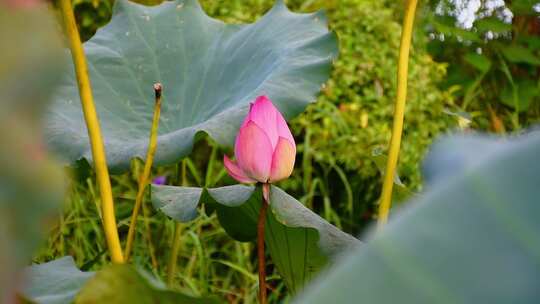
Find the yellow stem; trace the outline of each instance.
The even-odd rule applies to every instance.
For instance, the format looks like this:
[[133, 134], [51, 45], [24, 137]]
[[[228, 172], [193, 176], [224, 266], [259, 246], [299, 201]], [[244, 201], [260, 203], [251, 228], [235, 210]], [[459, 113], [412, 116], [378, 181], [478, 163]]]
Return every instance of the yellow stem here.
[[[182, 229], [182, 223], [176, 222], [175, 226], [175, 230], [173, 242], [168, 267], [167, 282], [170, 288], [174, 282], [175, 272], [176, 274], [178, 256], [180, 248], [181, 243]], [[188, 186], [187, 179], [187, 172], [186, 168], [187, 164], [186, 159], [183, 159], [181, 165], [181, 186]]]
[[124, 261], [117, 229], [112, 192], [106, 159], [104, 145], [100, 129], [99, 122], [93, 99], [86, 61], [72, 8], [71, 0], [61, 0], [60, 3], [64, 22], [70, 46], [76, 74], [82, 106], [90, 140], [92, 152], [102, 204], [103, 223], [107, 242], [111, 257], [114, 263], [123, 263]]
[[407, 91], [408, 63], [414, 21], [417, 4], [417, 0], [407, 0], [401, 38], [398, 63], [397, 80], [397, 92], [394, 115], [392, 135], [388, 155], [379, 209], [378, 218], [378, 227], [380, 228], [386, 224], [391, 204], [394, 178], [399, 155], [402, 133]]
[[141, 207], [145, 189], [147, 185], [151, 170], [157, 145], [157, 135], [161, 106], [161, 93], [162, 89], [161, 84], [157, 83], [154, 85], [155, 95], [155, 102], [153, 120], [150, 135], [149, 144], [142, 176], [139, 177], [139, 185], [134, 208], [132, 212], [125, 251], [124, 253], [126, 261], [129, 260], [130, 255], [133, 245], [138, 214]]

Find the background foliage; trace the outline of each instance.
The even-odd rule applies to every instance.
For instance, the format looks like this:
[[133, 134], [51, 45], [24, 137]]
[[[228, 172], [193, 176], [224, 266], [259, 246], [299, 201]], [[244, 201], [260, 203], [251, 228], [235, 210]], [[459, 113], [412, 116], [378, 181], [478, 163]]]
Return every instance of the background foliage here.
[[[334, 224], [356, 232], [371, 219], [380, 188], [380, 167], [376, 164], [375, 154], [384, 153], [389, 140], [395, 91], [395, 73], [400, 35], [400, 6], [393, 1], [351, 0], [312, 1], [293, 0], [286, 3], [294, 11], [314, 11], [322, 8], [327, 11], [330, 27], [339, 36], [340, 52], [330, 80], [324, 87], [317, 103], [292, 122], [293, 133], [300, 144], [297, 165], [294, 176], [282, 186], [297, 197], [304, 196], [302, 201], [321, 212]], [[455, 119], [444, 112], [445, 107], [452, 104], [452, 96], [448, 90], [440, 90], [437, 85], [446, 77], [446, 64], [434, 62], [426, 50], [427, 41], [423, 32], [418, 31], [411, 57], [410, 84], [404, 137], [399, 172], [403, 181], [410, 189], [419, 190], [420, 186], [419, 164], [433, 137], [455, 124]], [[202, 5], [209, 15], [233, 23], [253, 22], [273, 5], [274, 0], [221, 1], [202, 0]], [[80, 24], [83, 38], [89, 39], [98, 27], [107, 22], [113, 5], [112, 1], [75, 1], [77, 18]], [[146, 4], [154, 4], [161, 1], [147, 0], [138, 2]], [[330, 196], [334, 205], [328, 205]]]
[[[466, 22], [459, 22], [463, 7], [445, 0], [431, 1], [431, 7], [425, 10], [425, 26], [430, 38], [428, 49], [437, 61], [449, 62], [448, 76], [441, 86], [452, 91], [457, 100], [458, 107], [456, 111], [463, 113], [472, 120], [471, 126], [476, 129], [490, 130], [499, 133], [511, 132], [523, 129], [539, 121], [540, 117], [540, 89], [538, 80], [540, 71], [540, 21], [537, 1], [531, 0], [499, 1], [488, 7], [487, 1], [483, 1], [475, 17], [463, 18]], [[456, 1], [464, 4], [468, 1]]]
[[[390, 132], [395, 91], [395, 74], [400, 31], [401, 1], [359, 0], [290, 0], [286, 4], [295, 11], [309, 11], [326, 8], [330, 27], [339, 35], [340, 57], [335, 63], [331, 78], [323, 88], [318, 101], [291, 123], [298, 145], [297, 166], [293, 177], [280, 186], [328, 220], [349, 233], [358, 234], [372, 219], [380, 189], [380, 170]], [[434, 136], [457, 126], [457, 122], [470, 121], [471, 127], [502, 132], [519, 130], [538, 120], [540, 113], [538, 98], [538, 21], [530, 9], [513, 8], [516, 21], [511, 25], [492, 20], [475, 24], [476, 31], [456, 27], [453, 17], [434, 14], [434, 8], [438, 2], [434, 1], [420, 12], [411, 56], [409, 94], [399, 174], [404, 184], [414, 192], [421, 188], [419, 164]], [[253, 245], [234, 242], [225, 234], [214, 216], [210, 215], [183, 226], [181, 252], [175, 286], [194, 295], [215, 294], [233, 303], [250, 303], [256, 300], [256, 282]], [[73, 255], [78, 265], [85, 270], [98, 268], [108, 260], [100, 222], [99, 199], [95, 194], [94, 178], [86, 163], [80, 163], [74, 172], [64, 215], [35, 260], [43, 261], [68, 254]], [[148, 206], [140, 223], [134, 255], [135, 263], [144, 266], [163, 278], [167, 269], [160, 261], [167, 261], [175, 224]], [[201, 140], [186, 163], [188, 184], [208, 187], [234, 183], [226, 175], [221, 162], [223, 151], [210, 141]], [[254, 21], [272, 6], [273, 0], [201, 0], [204, 9], [211, 16], [235, 23]], [[141, 170], [141, 162], [133, 161], [131, 173], [112, 177], [120, 232], [124, 235], [136, 192], [137, 178]], [[88, 38], [110, 18], [113, 1], [75, 0], [77, 18], [84, 38]], [[284, 286], [270, 264], [271, 301], [284, 300]], [[156, 170], [155, 174], [167, 174], [169, 184], [179, 185], [183, 171], [180, 164]], [[484, 39], [488, 31], [500, 31], [499, 39]], [[137, 1], [151, 4], [157, 1]]]

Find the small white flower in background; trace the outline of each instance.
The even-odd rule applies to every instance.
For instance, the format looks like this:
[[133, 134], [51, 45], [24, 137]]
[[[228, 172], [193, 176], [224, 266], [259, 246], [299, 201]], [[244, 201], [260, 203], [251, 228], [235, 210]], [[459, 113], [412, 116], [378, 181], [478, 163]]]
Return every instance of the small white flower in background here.
[[[480, 19], [495, 16], [506, 23], [512, 23], [513, 17], [513, 13], [506, 5], [505, 0], [487, 0], [483, 1], [479, 0], [441, 0], [438, 4], [435, 9], [436, 14], [441, 15], [448, 15], [456, 18], [456, 26], [469, 30], [474, 26], [474, 22]], [[540, 3], [534, 6], [540, 11]]]
[[533, 10], [538, 13], [540, 13], [540, 2], [538, 3], [533, 6]]

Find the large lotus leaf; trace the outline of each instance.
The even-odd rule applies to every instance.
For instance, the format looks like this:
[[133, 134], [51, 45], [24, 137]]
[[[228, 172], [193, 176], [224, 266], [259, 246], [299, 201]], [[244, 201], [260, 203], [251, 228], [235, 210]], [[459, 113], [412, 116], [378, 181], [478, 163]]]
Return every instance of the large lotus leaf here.
[[[0, 3], [0, 200], [0, 302], [10, 303], [14, 301], [14, 287], [17, 283], [15, 272], [25, 265], [40, 244], [52, 221], [58, 214], [64, 190], [62, 172], [45, 152], [41, 131], [42, 113], [61, 73], [61, 40], [58, 34], [56, 20], [47, 7], [38, 4], [26, 6], [18, 2], [9, 4], [4, 1]], [[21, 5], [25, 8], [17, 9]]]
[[[428, 190], [391, 218], [389, 223], [380, 233], [375, 233], [362, 249], [353, 251], [336, 266], [309, 287], [296, 303], [489, 303], [540, 303], [540, 239], [538, 235], [540, 228], [540, 164], [537, 159], [540, 154], [540, 132], [535, 132], [516, 140], [496, 141], [479, 137], [466, 138], [462, 136], [446, 140], [434, 147], [428, 167], [439, 166], [442, 171], [432, 168], [437, 181], [427, 186]], [[459, 164], [452, 174], [448, 174], [452, 169], [452, 164]]]
[[[204, 131], [220, 144], [231, 145], [250, 101], [262, 94], [267, 94], [286, 117], [293, 117], [302, 111], [309, 102], [313, 101], [321, 86], [328, 78], [332, 61], [337, 54], [337, 42], [334, 35], [327, 29], [324, 15], [320, 12], [311, 14], [291, 13], [281, 1], [256, 23], [240, 25], [227, 24], [206, 16], [196, 0], [179, 0], [152, 7], [143, 6], [123, 0], [118, 0], [115, 6], [111, 22], [96, 33], [84, 46], [87, 57], [94, 96], [105, 142], [109, 166], [113, 169], [126, 169], [132, 157], [143, 157], [146, 152], [154, 102], [152, 84], [162, 82], [164, 90], [157, 151], [155, 163], [162, 164], [174, 162], [191, 151], [195, 134], [199, 131]], [[47, 130], [49, 144], [69, 161], [91, 157], [89, 142], [81, 108], [74, 72], [71, 68], [58, 92], [55, 105], [51, 108]]]
[[23, 298], [27, 301], [38, 304], [69, 304], [73, 303], [82, 304], [88, 303], [133, 304], [171, 303], [184, 304], [207, 304], [220, 303], [214, 298], [199, 298], [168, 290], [160, 283], [144, 272], [136, 270], [128, 265], [111, 265], [97, 272], [83, 272], [77, 269], [72, 257], [64, 257], [47, 263], [29, 266], [24, 273], [25, 285], [21, 293]]
[[83, 272], [79, 270], [71, 256], [68, 256], [43, 264], [32, 265], [25, 270], [24, 275], [25, 281], [23, 289], [21, 292], [25, 298], [35, 303], [42, 304], [55, 304], [72, 303], [75, 296], [86, 282], [96, 273], [92, 272]]
[[[341, 231], [327, 222], [280, 189], [272, 185], [270, 196], [270, 208], [266, 218], [265, 241], [273, 261], [288, 287], [293, 293], [297, 291], [326, 265], [330, 258], [350, 247], [354, 247], [360, 243], [357, 239]], [[205, 202], [207, 206], [216, 210], [220, 222], [229, 235], [239, 241], [253, 241], [256, 237], [256, 226], [262, 199], [261, 189], [251, 186], [237, 185], [211, 189], [152, 185], [152, 199], [155, 207], [174, 219], [184, 221], [196, 217], [198, 203]]]

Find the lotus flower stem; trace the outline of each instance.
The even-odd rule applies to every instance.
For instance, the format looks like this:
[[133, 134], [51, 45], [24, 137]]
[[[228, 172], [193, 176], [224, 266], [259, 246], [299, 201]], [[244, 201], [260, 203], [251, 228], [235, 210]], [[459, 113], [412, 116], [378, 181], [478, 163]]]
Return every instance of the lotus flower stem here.
[[258, 262], [259, 284], [259, 300], [260, 304], [267, 304], [266, 274], [265, 249], [265, 228], [266, 216], [269, 203], [270, 188], [270, 184], [264, 183], [262, 187], [263, 191], [263, 198], [261, 208], [259, 214], [257, 228], [257, 242]]
[[[175, 230], [173, 242], [171, 250], [171, 255], [169, 260], [167, 278], [167, 282], [169, 286], [172, 286], [176, 270], [178, 255], [180, 248], [180, 244], [182, 232], [182, 223], [178, 222], [175, 225]], [[187, 159], [183, 159], [181, 163], [181, 186], [188, 186], [187, 179]]]
[[402, 134], [407, 91], [408, 63], [414, 21], [417, 4], [417, 0], [407, 0], [401, 38], [398, 63], [397, 80], [397, 91], [394, 116], [393, 127], [385, 173], [380, 201], [378, 216], [378, 227], [380, 228], [386, 224], [391, 204], [394, 178], [399, 155]]
[[130, 255], [133, 245], [138, 214], [141, 207], [145, 189], [148, 183], [149, 178], [157, 145], [157, 132], [158, 130], [161, 107], [162, 85], [159, 83], [154, 84], [155, 98], [154, 112], [148, 147], [145, 164], [142, 175], [139, 178], [138, 192], [136, 198], [135, 205], [133, 209], [129, 227], [127, 240], [124, 254], [126, 261], [129, 260]]
[[75, 69], [76, 75], [84, 116], [88, 131], [94, 164], [96, 172], [102, 204], [103, 224], [106, 238], [111, 258], [114, 263], [123, 263], [124, 261], [116, 223], [114, 205], [103, 140], [101, 133], [99, 122], [92, 95], [91, 87], [85, 55], [83, 50], [72, 7], [71, 0], [61, 0], [60, 4], [64, 23], [68, 38]]

